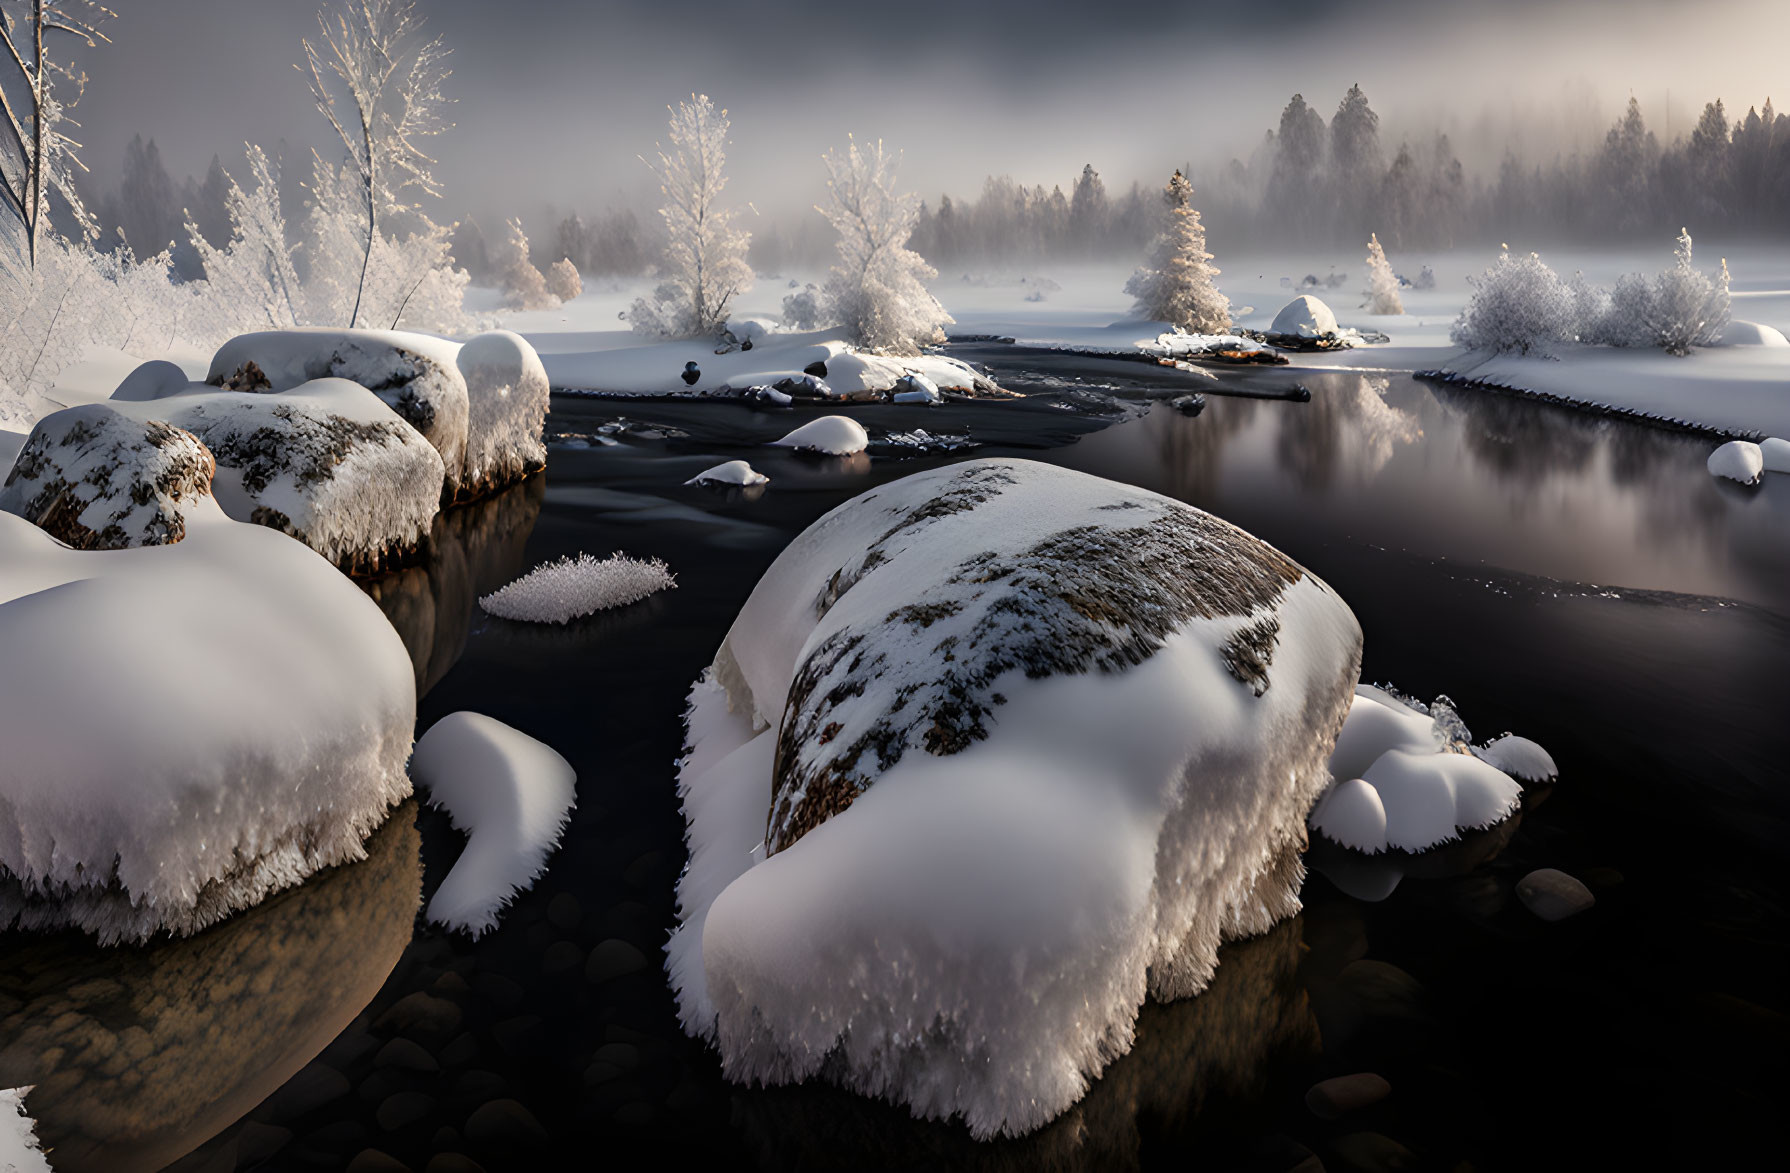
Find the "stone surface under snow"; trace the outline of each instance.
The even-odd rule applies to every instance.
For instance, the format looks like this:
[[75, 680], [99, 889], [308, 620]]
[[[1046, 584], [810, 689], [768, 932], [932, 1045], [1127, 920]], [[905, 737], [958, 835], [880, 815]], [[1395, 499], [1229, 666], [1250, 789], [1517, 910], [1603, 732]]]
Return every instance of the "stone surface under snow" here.
[[1708, 457], [1707, 468], [1711, 475], [1726, 478], [1748, 485], [1757, 484], [1765, 472], [1763, 452], [1760, 445], [1749, 441], [1734, 440], [1722, 444]]
[[112, 400], [106, 406], [145, 422], [166, 421], [197, 436], [216, 459], [218, 470], [212, 491], [228, 515], [290, 533], [340, 566], [367, 570], [412, 552], [427, 535], [439, 507], [443, 474], [441, 459], [431, 446], [378, 398], [355, 382], [327, 377], [280, 392], [221, 391], [200, 383], [147, 400]]
[[846, 456], [862, 452], [868, 447], [869, 439], [866, 430], [854, 420], [844, 416], [832, 415], [818, 418], [800, 426], [778, 440], [773, 442], [773, 446], [785, 447], [821, 455]]
[[754, 469], [746, 460], [732, 460], [712, 467], [685, 482], [687, 484], [706, 484], [740, 486], [762, 485], [769, 483], [770, 478]]
[[1225, 522], [1156, 494], [1030, 461], [982, 460], [917, 474], [855, 498], [808, 527], [763, 576], [691, 697], [679, 782], [691, 849], [667, 963], [686, 1030], [716, 1042], [729, 1078], [780, 1083], [821, 1075], [931, 1117], [963, 1116], [975, 1137], [1029, 1132], [1067, 1109], [1110, 1061], [1130, 1048], [1141, 1003], [1197, 993], [1213, 978], [1220, 941], [1256, 934], [1297, 910], [1305, 813], [1327, 779], [1325, 764], [1354, 687], [1362, 638], [1355, 618], [1331, 590], [1281, 554]]
[[142, 940], [159, 930], [188, 934], [334, 863], [362, 857], [362, 840], [410, 790], [404, 770], [416, 714], [413, 669], [402, 643], [375, 604], [335, 569], [294, 540], [264, 527], [233, 522], [208, 500], [186, 509], [186, 535], [176, 544], [110, 551], [73, 551], [22, 519], [0, 512], [0, 802], [0, 924], [42, 929], [71, 924], [106, 941]]
[[618, 553], [602, 560], [583, 553], [540, 565], [527, 574], [479, 600], [481, 606], [492, 615], [518, 621], [563, 624], [598, 611], [632, 604], [661, 590], [675, 588], [675, 578], [660, 559], [637, 560]]
[[567, 761], [550, 747], [488, 716], [462, 711], [441, 718], [417, 743], [410, 767], [417, 783], [427, 789], [430, 803], [446, 810], [455, 827], [469, 833], [467, 845], [431, 899], [427, 911], [430, 920], [478, 935], [495, 926], [501, 909], [541, 875], [574, 806], [576, 775]]

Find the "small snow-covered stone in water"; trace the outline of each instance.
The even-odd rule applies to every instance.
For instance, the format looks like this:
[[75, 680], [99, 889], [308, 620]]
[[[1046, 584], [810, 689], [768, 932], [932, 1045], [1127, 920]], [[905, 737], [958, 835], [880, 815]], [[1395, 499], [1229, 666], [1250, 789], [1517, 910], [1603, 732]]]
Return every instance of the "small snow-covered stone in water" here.
[[1333, 591], [1276, 550], [1217, 518], [1160, 495], [1045, 464], [1006, 459], [973, 461], [902, 478], [844, 504], [797, 536], [760, 580], [691, 698], [679, 781], [690, 847], [667, 964], [686, 1030], [716, 1043], [728, 1078], [784, 1084], [819, 1074], [935, 1119], [962, 1115], [975, 1138], [1028, 1133], [1070, 1107], [1113, 1057], [1130, 1049], [1143, 999], [1188, 997], [1213, 980], [1221, 942], [1258, 934], [1297, 910], [1305, 813], [1326, 779], [1329, 742], [1349, 704], [1360, 658], [1360, 626]]
[[812, 420], [774, 442], [773, 446], [786, 447], [822, 455], [847, 456], [862, 452], [868, 447], [869, 439], [866, 430], [856, 421], [844, 416], [832, 415]]
[[469, 833], [466, 847], [431, 899], [427, 912], [430, 920], [472, 933], [475, 937], [495, 926], [500, 910], [541, 876], [575, 804], [575, 772], [562, 756], [546, 745], [490, 717], [463, 711], [444, 716], [417, 742], [410, 766], [415, 781], [428, 790], [431, 804], [446, 809], [454, 826]]
[[1333, 1120], [1383, 1100], [1391, 1093], [1391, 1085], [1382, 1077], [1373, 1073], [1359, 1073], [1322, 1080], [1308, 1090], [1305, 1101], [1309, 1109], [1321, 1118]]
[[1279, 311], [1269, 329], [1268, 334], [1314, 339], [1336, 334], [1339, 328], [1334, 314], [1324, 302], [1310, 295], [1302, 295], [1295, 298]]
[[51, 1173], [51, 1168], [35, 1134], [35, 1123], [28, 1113], [24, 1103], [25, 1096], [33, 1089], [29, 1087], [0, 1089], [0, 1169], [8, 1173]]
[[480, 604], [488, 613], [510, 620], [562, 624], [598, 611], [628, 605], [665, 589], [676, 588], [675, 578], [661, 559], [635, 560], [619, 553], [602, 560], [582, 553], [540, 565], [523, 577], [480, 599]]
[[1716, 449], [1708, 458], [1707, 467], [1711, 475], [1730, 479], [1743, 484], [1752, 485], [1759, 483], [1765, 470], [1764, 459], [1761, 445], [1750, 441], [1735, 440], [1725, 443]]
[[1481, 747], [1474, 747], [1472, 752], [1482, 760], [1512, 776], [1528, 782], [1545, 782], [1557, 779], [1559, 772], [1555, 762], [1543, 747], [1528, 738], [1507, 734]]
[[1772, 437], [1759, 442], [1763, 471], [1775, 473], [1790, 473], [1790, 441], [1782, 438]]
[[1557, 869], [1543, 868], [1532, 872], [1522, 878], [1515, 887], [1518, 897], [1529, 910], [1543, 920], [1553, 922], [1568, 918], [1591, 908], [1595, 903], [1595, 897], [1581, 881]]
[[731, 460], [715, 466], [700, 473], [686, 481], [687, 485], [710, 484], [714, 485], [747, 486], [767, 484], [770, 478], [752, 468], [748, 462], [743, 460]]
[[896, 381], [893, 390], [892, 402], [899, 404], [937, 404], [942, 402], [943, 398], [937, 385], [925, 376], [916, 372], [909, 372]]
[[466, 387], [468, 403], [468, 425], [463, 470], [458, 479], [460, 497], [480, 496], [519, 480], [545, 467], [544, 420], [550, 408], [549, 379], [535, 350], [526, 340], [511, 331], [497, 330], [474, 336], [458, 349], [455, 362]]
[[73, 549], [109, 550], [178, 543], [186, 531], [186, 510], [198, 503], [210, 504], [215, 465], [211, 452], [191, 433], [161, 421], [140, 422], [101, 402], [57, 411], [38, 421], [0, 490], [0, 509], [25, 517]]

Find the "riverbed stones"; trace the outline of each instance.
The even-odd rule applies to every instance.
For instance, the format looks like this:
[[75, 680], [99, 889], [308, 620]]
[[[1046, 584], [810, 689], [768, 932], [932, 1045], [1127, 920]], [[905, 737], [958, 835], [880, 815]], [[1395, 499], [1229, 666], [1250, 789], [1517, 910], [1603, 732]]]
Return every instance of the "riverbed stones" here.
[[1385, 1099], [1391, 1093], [1391, 1085], [1382, 1077], [1373, 1073], [1356, 1073], [1322, 1080], [1308, 1089], [1305, 1098], [1306, 1105], [1313, 1113], [1323, 1119], [1334, 1120]]
[[1544, 921], [1557, 922], [1589, 910], [1595, 903], [1595, 897], [1586, 885], [1572, 876], [1553, 868], [1542, 868], [1531, 872], [1520, 880], [1515, 888], [1518, 896], [1528, 910]]

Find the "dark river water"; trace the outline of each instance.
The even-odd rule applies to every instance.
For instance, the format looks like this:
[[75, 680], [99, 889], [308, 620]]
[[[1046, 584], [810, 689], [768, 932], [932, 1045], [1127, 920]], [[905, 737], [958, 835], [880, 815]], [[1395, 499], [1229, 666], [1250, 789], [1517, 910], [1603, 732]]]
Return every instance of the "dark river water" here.
[[[443, 520], [431, 564], [370, 585], [417, 657], [422, 727], [459, 708], [484, 712], [554, 745], [578, 770], [578, 808], [548, 872], [483, 939], [447, 933], [409, 917], [460, 850], [444, 815], [408, 803], [376, 838], [369, 862], [336, 870], [186, 943], [103, 952], [76, 938], [0, 938], [0, 1086], [37, 1077], [41, 1132], [73, 1168], [453, 1170], [600, 1167], [617, 1160], [666, 1168], [1318, 1169], [1439, 1169], [1739, 1168], [1780, 1154], [1790, 1002], [1786, 865], [1790, 849], [1790, 476], [1749, 491], [1707, 476], [1708, 441], [1400, 376], [1302, 375], [1310, 401], [1288, 400], [1289, 371], [1243, 372], [1213, 385], [1131, 364], [1052, 359], [986, 347], [972, 352], [1027, 401], [855, 409], [876, 440], [867, 459], [814, 461], [762, 446], [818, 411], [555, 397], [545, 477]], [[972, 455], [1021, 455], [1144, 486], [1209, 509], [1279, 546], [1331, 583], [1356, 610], [1366, 634], [1364, 676], [1427, 698], [1446, 692], [1480, 738], [1513, 729], [1545, 744], [1562, 768], [1557, 786], [1532, 790], [1519, 817], [1444, 851], [1369, 860], [1317, 846], [1303, 913], [1262, 938], [1226, 947], [1214, 986], [1196, 999], [1144, 1008], [1138, 1043], [1069, 1115], [1031, 1138], [994, 1144], [827, 1087], [748, 1089], [724, 1083], [715, 1056], [680, 1033], [659, 961], [684, 848], [674, 778], [684, 696], [761, 573], [792, 537], [826, 510], [880, 482]], [[478, 612], [474, 599], [547, 558], [617, 550], [668, 561], [679, 589], [561, 629], [512, 624]], [[1593, 910], [1557, 924], [1538, 921], [1512, 894], [1516, 881], [1538, 866], [1572, 872], [1597, 894]], [[1338, 1121], [1319, 1119], [1304, 1104], [1314, 1080], [1361, 1071], [1385, 1076], [1392, 1095]], [[758, 495], [683, 486], [701, 468], [742, 456], [773, 479]], [[982, 446], [929, 452], [889, 435], [916, 431]], [[1204, 411], [1183, 415], [1162, 394], [1205, 389]]]

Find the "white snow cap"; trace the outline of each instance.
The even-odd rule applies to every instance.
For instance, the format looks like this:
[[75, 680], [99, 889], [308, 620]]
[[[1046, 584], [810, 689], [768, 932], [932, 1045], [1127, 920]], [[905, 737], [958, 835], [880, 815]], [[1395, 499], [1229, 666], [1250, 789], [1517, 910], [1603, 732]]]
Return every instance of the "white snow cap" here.
[[35, 1124], [25, 1108], [24, 1098], [33, 1088], [28, 1087], [0, 1089], [0, 1171], [7, 1173], [51, 1173], [51, 1168], [34, 1133]]
[[163, 360], [154, 360], [143, 363], [131, 371], [109, 397], [115, 401], [139, 402], [155, 400], [187, 391], [192, 383], [185, 371], [174, 363]]
[[1790, 473], [1790, 440], [1774, 437], [1762, 440], [1759, 444], [1763, 471], [1775, 473]]
[[754, 469], [746, 460], [732, 460], [712, 467], [687, 480], [684, 484], [705, 484], [747, 486], [767, 484], [770, 478]]
[[864, 428], [854, 420], [841, 415], [829, 415], [811, 421], [797, 428], [779, 440], [773, 442], [773, 446], [787, 447], [823, 455], [846, 456], [864, 451], [868, 445], [868, 435]]
[[404, 771], [415, 721], [414, 669], [403, 644], [375, 603], [325, 561], [293, 539], [265, 527], [232, 522], [208, 499], [186, 506], [186, 535], [175, 544], [106, 551], [72, 551], [23, 519], [0, 512], [0, 830], [0, 924], [36, 929], [73, 925], [107, 942], [144, 940], [159, 930], [189, 934], [333, 864], [363, 857], [362, 840], [411, 789]]
[[485, 715], [462, 711], [443, 717], [417, 742], [410, 766], [415, 780], [428, 791], [431, 804], [446, 809], [455, 827], [469, 833], [467, 845], [430, 901], [427, 912], [429, 920], [478, 935], [495, 926], [501, 909], [545, 872], [547, 858], [557, 845], [576, 800], [576, 774], [564, 758], [547, 745]]
[[538, 566], [528, 574], [481, 598], [480, 605], [488, 612], [503, 619], [562, 624], [598, 611], [627, 605], [665, 589], [676, 588], [675, 579], [663, 561], [656, 559], [642, 561], [617, 553], [603, 560], [581, 553]]
[[1552, 758], [1535, 742], [1508, 734], [1480, 748], [1467, 744], [1465, 729], [1443, 699], [1428, 710], [1390, 691], [1359, 685], [1328, 767], [1334, 780], [1312, 810], [1309, 825], [1343, 846], [1372, 854], [1395, 848], [1416, 853], [1457, 838], [1461, 830], [1488, 827], [1511, 815], [1521, 802], [1522, 787], [1511, 775], [1540, 782], [1558, 775]]
[[1314, 338], [1337, 334], [1338, 324], [1334, 314], [1324, 302], [1310, 295], [1302, 295], [1295, 298], [1279, 311], [1267, 333]]
[[935, 404], [943, 402], [943, 398], [937, 385], [924, 375], [916, 372], [909, 372], [896, 382], [892, 399], [896, 404], [911, 404], [918, 403]]
[[1724, 346], [1756, 346], [1772, 348], [1790, 347], [1790, 340], [1779, 330], [1770, 326], [1742, 320], [1733, 320], [1727, 325], [1718, 344]]
[[1354, 686], [1361, 634], [1353, 615], [1328, 587], [1243, 531], [1177, 501], [1068, 470], [1021, 460], [979, 460], [916, 474], [858, 496], [811, 525], [762, 577], [691, 697], [679, 779], [690, 848], [667, 965], [686, 1030], [715, 1041], [730, 1079], [783, 1084], [819, 1074], [934, 1119], [962, 1115], [976, 1138], [1032, 1131], [1074, 1103], [1110, 1060], [1129, 1049], [1142, 1000], [1193, 995], [1212, 979], [1220, 941], [1256, 934], [1297, 910], [1305, 813], [1327, 779], [1324, 764]]
[[1736, 440], [1726, 442], [1713, 451], [1706, 462], [1709, 474], [1749, 485], [1758, 484], [1765, 471], [1764, 455], [1760, 444], [1748, 441]]

